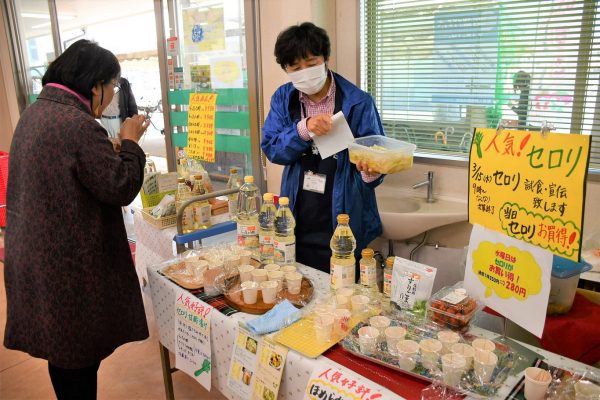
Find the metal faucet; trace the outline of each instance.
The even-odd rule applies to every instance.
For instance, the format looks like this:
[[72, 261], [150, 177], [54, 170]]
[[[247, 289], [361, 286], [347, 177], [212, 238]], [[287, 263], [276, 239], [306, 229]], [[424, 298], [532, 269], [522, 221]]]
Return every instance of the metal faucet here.
[[424, 181], [413, 185], [412, 188], [415, 189], [427, 185], [427, 197], [426, 202], [428, 203], [432, 203], [436, 201], [433, 197], [433, 171], [428, 171], [425, 175], [427, 176], [427, 180]]

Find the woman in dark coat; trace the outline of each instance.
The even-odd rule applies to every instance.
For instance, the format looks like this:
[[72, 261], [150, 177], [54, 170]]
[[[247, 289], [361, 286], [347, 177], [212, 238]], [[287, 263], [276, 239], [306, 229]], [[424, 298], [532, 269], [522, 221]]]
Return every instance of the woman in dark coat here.
[[119, 62], [112, 53], [87, 40], [80, 40], [72, 45], [50, 65], [42, 81], [44, 87], [36, 102], [24, 111], [17, 126], [11, 145], [7, 197], [7, 224], [5, 242], [5, 281], [7, 300], [7, 320], [4, 343], [7, 348], [24, 351], [33, 356], [48, 360], [50, 376], [58, 398], [96, 399], [97, 372], [100, 362], [122, 344], [147, 338], [148, 332], [142, 298], [127, 239], [121, 209], [135, 198], [142, 184], [145, 155], [137, 143], [148, 124], [141, 115], [126, 119], [121, 132], [121, 150], [116, 154], [104, 128], [96, 120], [118, 90]]

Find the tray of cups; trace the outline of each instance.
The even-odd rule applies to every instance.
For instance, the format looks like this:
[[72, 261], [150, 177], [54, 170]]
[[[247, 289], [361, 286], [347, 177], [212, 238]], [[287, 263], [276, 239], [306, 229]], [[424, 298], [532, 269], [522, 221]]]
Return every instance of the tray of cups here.
[[509, 346], [495, 341], [432, 326], [417, 326], [400, 321], [396, 321], [380, 315], [372, 317], [367, 321], [357, 324], [344, 339], [341, 344], [345, 350], [357, 356], [430, 382], [438, 380], [462, 393], [481, 398], [488, 398], [493, 396], [512, 371], [519, 355], [511, 350]]
[[314, 288], [312, 282], [297, 271], [295, 266], [291, 265], [280, 266], [276, 264], [267, 264], [262, 267], [247, 264], [238, 267], [239, 275], [228, 282], [224, 297], [227, 304], [243, 312], [254, 314], [264, 314], [285, 298], [297, 307], [301, 308], [313, 298]]

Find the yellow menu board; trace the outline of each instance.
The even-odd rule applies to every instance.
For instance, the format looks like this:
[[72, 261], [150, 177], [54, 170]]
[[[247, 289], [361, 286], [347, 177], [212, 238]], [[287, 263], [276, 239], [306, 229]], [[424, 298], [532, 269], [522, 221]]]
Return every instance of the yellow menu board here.
[[216, 103], [217, 93], [190, 93], [188, 113], [188, 139], [187, 154], [191, 157], [196, 157], [208, 162], [215, 162], [215, 121]]
[[477, 128], [471, 146], [469, 168], [469, 222], [483, 226], [550, 251], [557, 255], [576, 261], [580, 258], [586, 178], [589, 161], [590, 135], [543, 133], [527, 131], [503, 130]]

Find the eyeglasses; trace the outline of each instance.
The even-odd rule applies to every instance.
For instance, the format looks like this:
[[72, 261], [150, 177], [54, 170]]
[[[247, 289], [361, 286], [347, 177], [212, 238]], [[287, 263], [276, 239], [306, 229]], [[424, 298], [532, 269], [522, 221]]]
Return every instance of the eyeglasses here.
[[114, 93], [117, 94], [120, 90], [121, 89], [120, 85], [116, 84], [117, 83], [110, 82], [113, 86]]

